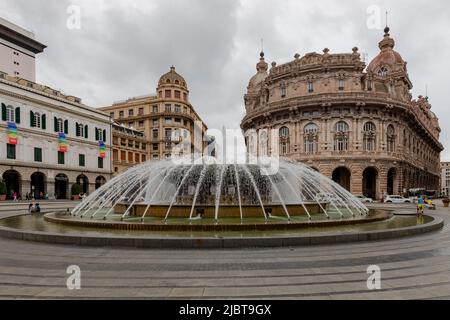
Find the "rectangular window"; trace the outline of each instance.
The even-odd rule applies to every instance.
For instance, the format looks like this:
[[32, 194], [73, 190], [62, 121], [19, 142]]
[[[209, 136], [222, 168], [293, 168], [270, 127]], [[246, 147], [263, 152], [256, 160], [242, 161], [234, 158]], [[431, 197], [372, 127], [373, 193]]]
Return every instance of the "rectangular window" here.
[[119, 111], [119, 118], [123, 118], [124, 116], [124, 111]]
[[181, 113], [181, 106], [179, 105], [175, 105], [175, 112], [177, 113]]
[[153, 144], [153, 150], [156, 151], [158, 150], [158, 144], [154, 143], [156, 144]]
[[308, 92], [310, 93], [314, 92], [314, 87], [313, 82], [308, 82]]
[[158, 113], [158, 106], [156, 105], [155, 104], [152, 108], [152, 112], [154, 113]]
[[165, 98], [171, 98], [171, 90], [165, 90]]
[[141, 115], [145, 114], [144, 113], [144, 108], [142, 107], [141, 106], [138, 110], [138, 114]]
[[139, 121], [139, 127], [142, 127], [140, 128], [144, 127], [144, 121]]
[[143, 153], [141, 156], [142, 162], [145, 162], [146, 161], [146, 157]]
[[187, 94], [185, 93], [183, 93], [183, 100], [186, 101], [187, 101]]
[[172, 118], [165, 118], [165, 123], [167, 124], [171, 124], [172, 122]]
[[153, 119], [152, 123], [154, 127], [155, 126], [158, 126], [159, 124], [159, 120], [157, 119]]
[[156, 139], [157, 139], [159, 134], [157, 129], [154, 129], [153, 132], [153, 138]]
[[339, 79], [338, 82], [338, 89], [341, 91], [345, 90], [344, 89], [344, 85], [345, 83], [343, 79]]
[[165, 107], [165, 112], [171, 112], [171, 105], [170, 104], [166, 104]]
[[125, 151], [121, 151], [121, 161], [126, 161], [126, 152]]
[[79, 154], [79, 166], [84, 167], [85, 165], [85, 155], [83, 154]]
[[34, 161], [37, 162], [42, 162], [42, 149], [40, 148], [34, 148]]
[[173, 120], [177, 123], [181, 123], [181, 119], [180, 118], [176, 118]]
[[58, 151], [58, 164], [64, 164], [65, 162], [65, 153], [60, 151]]
[[7, 158], [10, 159], [16, 159], [16, 145], [11, 144], [7, 144]]
[[175, 93], [175, 98], [178, 99], [182, 98], [181, 97], [181, 92], [177, 90], [175, 90], [174, 95]]
[[99, 169], [103, 169], [103, 164], [104, 166], [103, 162], [103, 158], [102, 157], [98, 157], [98, 167]]
[[134, 114], [134, 110], [133, 109], [129, 109], [128, 112], [128, 116], [133, 116]]

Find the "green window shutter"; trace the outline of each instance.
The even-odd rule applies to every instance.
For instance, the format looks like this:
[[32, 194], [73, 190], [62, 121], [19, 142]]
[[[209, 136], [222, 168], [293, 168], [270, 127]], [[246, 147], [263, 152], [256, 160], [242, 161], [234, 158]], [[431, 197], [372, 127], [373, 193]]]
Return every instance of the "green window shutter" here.
[[83, 154], [79, 154], [79, 166], [84, 167], [85, 165], [85, 155]]
[[6, 105], [2, 103], [1, 105], [2, 113], [2, 120], [5, 121], [6, 121]]
[[80, 133], [78, 121], [77, 123], [76, 121], [75, 128], [76, 137], [80, 136]]
[[97, 128], [95, 128], [95, 138], [97, 142], [99, 139], [99, 129]]
[[106, 142], [106, 130], [103, 130], [103, 142], [107, 143]]
[[46, 130], [46, 116], [44, 113], [41, 117], [41, 126], [43, 130]]
[[7, 145], [7, 158], [10, 159], [16, 159], [16, 145], [8, 144]]
[[68, 120], [65, 120], [64, 123], [64, 133], [67, 134], [68, 134]]
[[84, 127], [85, 133], [85, 137], [87, 140], [88, 136], [88, 125], [85, 125], [85, 129]]
[[21, 119], [20, 118], [20, 107], [17, 107], [15, 110], [15, 122], [18, 124], [20, 124]]
[[42, 162], [42, 149], [40, 148], [34, 148], [34, 161], [38, 162]]
[[30, 110], [30, 127], [35, 127], [35, 122], [34, 115], [33, 111]]
[[62, 152], [58, 151], [58, 164], [64, 164], [65, 160], [64, 162], [65, 159], [64, 158], [64, 152]]
[[56, 122], [58, 122], [56, 117], [54, 117], [54, 131], [57, 132], [58, 132], [58, 123]]

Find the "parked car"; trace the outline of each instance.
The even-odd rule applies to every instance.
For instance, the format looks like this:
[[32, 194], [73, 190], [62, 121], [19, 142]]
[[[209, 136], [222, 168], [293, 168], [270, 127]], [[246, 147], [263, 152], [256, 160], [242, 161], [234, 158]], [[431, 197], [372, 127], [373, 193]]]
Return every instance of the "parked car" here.
[[361, 202], [366, 203], [373, 203], [373, 199], [368, 197], [366, 197], [362, 195], [357, 195], [356, 198], [358, 198]]
[[389, 195], [385, 197], [384, 202], [389, 203], [412, 203], [411, 199], [402, 197], [403, 196], [395, 195]]

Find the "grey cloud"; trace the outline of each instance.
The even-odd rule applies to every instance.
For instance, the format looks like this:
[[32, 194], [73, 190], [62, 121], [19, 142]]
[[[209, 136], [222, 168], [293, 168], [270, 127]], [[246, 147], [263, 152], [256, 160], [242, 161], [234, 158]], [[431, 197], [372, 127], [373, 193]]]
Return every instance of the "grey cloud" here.
[[[281, 63], [291, 60], [296, 51], [302, 54], [328, 47], [333, 52], [349, 52], [354, 45], [373, 58], [378, 52], [377, 45], [382, 36], [382, 30], [369, 30], [366, 25], [368, 16], [366, 10], [371, 5], [378, 5], [382, 11], [389, 9], [391, 32], [397, 43], [396, 48], [408, 62], [410, 76], [414, 84], [414, 95], [423, 94], [427, 83], [434, 112], [439, 116], [443, 131], [441, 140], [446, 146], [450, 141], [450, 118], [446, 117], [446, 93], [450, 77], [445, 71], [449, 69], [450, 33], [448, 22], [449, 2], [444, 0], [392, 1], [363, 0], [347, 2], [338, 2], [329, 0], [305, 1], [246, 0], [236, 1], [220, 0], [134, 1], [132, 6], [126, 1], [112, 1], [3, 0], [0, 4], [0, 11], [3, 17], [35, 31], [37, 39], [49, 46], [38, 59], [38, 81], [79, 96], [90, 106], [103, 106], [130, 96], [154, 93], [158, 79], [173, 63], [188, 82], [192, 101], [203, 118], [211, 128], [238, 127], [244, 110], [243, 97], [249, 78], [254, 74], [260, 48], [260, 38], [264, 38], [266, 61]], [[66, 8], [71, 2], [82, 7], [82, 29], [71, 31], [66, 28]], [[450, 159], [450, 152], [446, 150], [442, 157]]]

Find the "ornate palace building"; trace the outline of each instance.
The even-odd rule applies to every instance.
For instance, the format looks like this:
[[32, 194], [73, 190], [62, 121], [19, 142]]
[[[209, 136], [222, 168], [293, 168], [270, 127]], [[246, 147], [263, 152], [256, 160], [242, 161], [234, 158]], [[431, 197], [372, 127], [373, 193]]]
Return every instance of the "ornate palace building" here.
[[[273, 62], [269, 71], [262, 52], [256, 66], [257, 72], [251, 79], [244, 97], [246, 112], [241, 124], [244, 133], [253, 128], [257, 138], [256, 148], [258, 155], [270, 155], [273, 151], [272, 145], [276, 146], [280, 155], [305, 163], [337, 182], [353, 193], [379, 199], [385, 194], [402, 194], [411, 188], [425, 188], [429, 190], [440, 190], [440, 152], [444, 149], [439, 141], [440, 129], [437, 116], [432, 112], [428, 97], [411, 98], [412, 85], [407, 70], [407, 64], [394, 49], [395, 43], [386, 27], [384, 37], [379, 44], [380, 53], [366, 66], [355, 46], [351, 53], [333, 54], [327, 48], [321, 53], [309, 53], [302, 57], [297, 53], [293, 61], [280, 65]], [[271, 141], [270, 129], [278, 131], [276, 142]], [[246, 143], [249, 148], [249, 137]]]
[[[178, 153], [192, 153], [196, 152], [201, 153], [207, 145], [207, 141], [203, 141], [203, 136], [207, 129], [206, 126], [189, 101], [189, 91], [185, 79], [176, 72], [174, 67], [170, 67], [170, 71], [161, 76], [159, 80], [155, 95], [130, 98], [126, 100], [117, 102], [110, 106], [98, 109], [109, 114], [114, 121], [127, 127], [143, 132], [148, 142], [148, 148], [146, 149], [147, 159], [152, 160], [167, 158], [172, 155], [175, 147], [180, 147]], [[115, 162], [122, 161], [118, 156], [122, 151], [118, 149], [114, 159]], [[195, 135], [195, 126], [197, 122], [199, 134]]]

